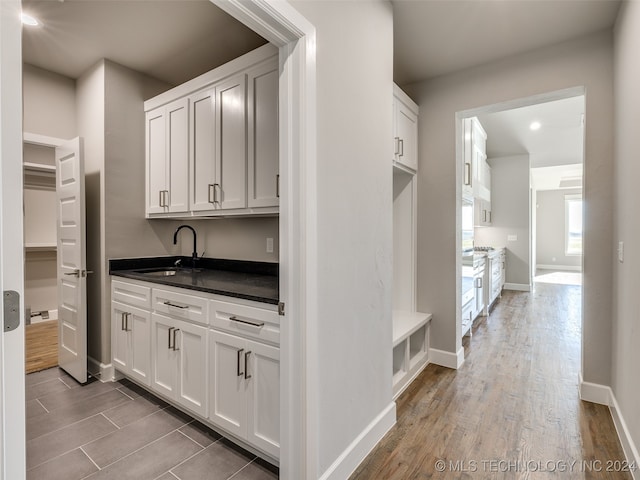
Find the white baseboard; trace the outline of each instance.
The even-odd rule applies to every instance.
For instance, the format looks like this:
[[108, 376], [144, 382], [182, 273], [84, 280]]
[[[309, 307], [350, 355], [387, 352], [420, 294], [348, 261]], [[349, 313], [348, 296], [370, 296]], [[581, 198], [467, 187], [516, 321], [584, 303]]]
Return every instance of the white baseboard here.
[[[626, 424], [612, 389], [608, 386], [601, 385], [583, 381], [581, 373], [580, 375], [580, 398], [583, 400], [608, 406], [627, 462], [631, 465], [640, 466], [640, 455]], [[640, 480], [640, 470], [636, 469], [630, 472], [634, 480]]]
[[506, 283], [505, 283], [503, 288], [506, 290], [523, 291], [527, 292], [531, 291], [531, 286], [528, 284]]
[[572, 271], [581, 272], [582, 270], [581, 266], [556, 265], [538, 264], [537, 266], [536, 264], [536, 269], [549, 270], [553, 270]]
[[[623, 417], [615, 397], [612, 392], [611, 401], [611, 405], [609, 406], [616, 430], [622, 446], [627, 462], [631, 465], [640, 466], [640, 455], [632, 438]], [[640, 480], [640, 470], [634, 469], [631, 474], [634, 480]]]
[[396, 423], [396, 406], [395, 402], [391, 402], [358, 436], [325, 472], [320, 478], [320, 480], [343, 480], [349, 477], [385, 435]]
[[462, 346], [456, 353], [430, 348], [429, 351], [429, 362], [437, 365], [453, 369], [457, 369], [461, 367], [464, 362], [464, 348]]
[[97, 378], [102, 382], [109, 382], [114, 381], [115, 370], [112, 364], [104, 364], [95, 359], [91, 357], [88, 357], [88, 365], [87, 369], [91, 375]]

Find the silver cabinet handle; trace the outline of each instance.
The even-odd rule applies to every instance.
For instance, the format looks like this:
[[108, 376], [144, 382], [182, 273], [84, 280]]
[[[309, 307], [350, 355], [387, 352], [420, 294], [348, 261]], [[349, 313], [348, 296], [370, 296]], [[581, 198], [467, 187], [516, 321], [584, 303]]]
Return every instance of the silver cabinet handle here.
[[121, 329], [122, 331], [126, 331], [125, 320], [125, 314], [123, 311], [121, 314]]
[[399, 137], [394, 137], [394, 155], [398, 155], [399, 151]]
[[172, 350], [175, 351], [179, 351], [179, 348], [177, 348], [176, 338], [176, 334], [181, 330], [176, 328], [173, 331], [173, 345]]
[[404, 156], [404, 146], [403, 139], [399, 139], [400, 149], [399, 157], [400, 155], [400, 157]]
[[214, 183], [213, 186], [213, 203], [220, 203], [218, 199], [218, 190], [220, 187], [221, 186], [217, 183]]
[[168, 349], [170, 349], [172, 348], [171, 341], [171, 334], [174, 329], [174, 327], [170, 327], [168, 330]]
[[159, 192], [159, 205], [160, 207], [164, 207], [163, 196], [164, 196], [164, 192], [165, 191], [161, 190]]
[[253, 322], [248, 320], [244, 320], [239, 318], [235, 316], [231, 316], [230, 315], [229, 320], [236, 322], [245, 324], [260, 328], [264, 326], [264, 322]]
[[128, 312], [126, 312], [123, 314], [124, 318], [124, 322], [125, 328], [124, 330], [128, 332], [129, 330], [130, 332], [129, 323], [129, 319], [131, 314]]
[[465, 163], [464, 166], [465, 170], [464, 171], [464, 185], [471, 185], [471, 167], [470, 163]]
[[75, 268], [73, 272], [64, 273], [64, 275], [79, 277], [80, 275], [80, 270]]
[[249, 379], [253, 376], [248, 374], [248, 360], [249, 356], [252, 352], [251, 351], [247, 351], [244, 355], [245, 365], [244, 379]]
[[172, 303], [170, 301], [167, 301], [163, 302], [164, 305], [177, 308], [184, 309], [188, 309], [188, 305], [180, 305]]
[[279, 198], [280, 196], [279, 192], [280, 186], [280, 176], [278, 173], [276, 176], [276, 198]]
[[208, 202], [211, 203], [215, 203], [215, 185], [213, 184], [208, 184]]
[[237, 376], [242, 376], [245, 374], [241, 370], [240, 364], [242, 353], [245, 350], [243, 349], [239, 349], [237, 352]]

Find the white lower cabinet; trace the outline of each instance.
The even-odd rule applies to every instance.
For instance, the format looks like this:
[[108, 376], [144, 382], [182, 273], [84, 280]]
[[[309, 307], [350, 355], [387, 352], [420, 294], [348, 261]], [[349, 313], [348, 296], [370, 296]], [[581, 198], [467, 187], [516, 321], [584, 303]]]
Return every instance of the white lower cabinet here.
[[207, 361], [207, 355], [206, 328], [153, 312], [152, 317], [152, 375], [151, 387], [192, 411], [206, 417], [207, 407]]
[[267, 453], [275, 458], [279, 458], [279, 348], [237, 336], [210, 329], [209, 334], [210, 403], [209, 418], [212, 422]]
[[179, 288], [164, 286], [146, 282], [118, 278], [112, 281], [112, 363], [117, 370], [188, 411], [213, 427], [218, 427], [246, 447], [252, 447], [274, 461], [279, 458], [280, 386], [279, 335], [279, 316], [274, 306]]
[[112, 347], [114, 367], [145, 385], [150, 385], [150, 334], [151, 312], [118, 302], [113, 300], [111, 313], [112, 325]]

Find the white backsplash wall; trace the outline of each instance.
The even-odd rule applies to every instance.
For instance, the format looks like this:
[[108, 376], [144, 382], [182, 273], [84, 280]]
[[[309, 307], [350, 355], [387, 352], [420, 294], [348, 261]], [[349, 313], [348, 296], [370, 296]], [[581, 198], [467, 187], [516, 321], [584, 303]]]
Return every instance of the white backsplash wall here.
[[[162, 219], [150, 220], [152, 227], [168, 241], [168, 249], [171, 254], [190, 256], [193, 248], [192, 233], [184, 228], [179, 234], [177, 247], [172, 245], [173, 233], [178, 226], [184, 224], [192, 226], [197, 231], [197, 247], [199, 257], [204, 251], [207, 258], [216, 258], [270, 262], [279, 262], [279, 222], [277, 217], [254, 217], [250, 218], [211, 218], [199, 220], [175, 221], [169, 221]], [[273, 253], [267, 253], [267, 238], [273, 238]]]

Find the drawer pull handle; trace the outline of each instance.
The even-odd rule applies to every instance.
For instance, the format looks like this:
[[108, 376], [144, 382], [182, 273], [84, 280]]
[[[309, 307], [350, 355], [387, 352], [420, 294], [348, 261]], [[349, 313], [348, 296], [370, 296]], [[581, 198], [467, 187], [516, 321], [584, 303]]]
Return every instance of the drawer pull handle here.
[[230, 315], [229, 320], [236, 322], [245, 324], [260, 328], [264, 326], [264, 322], [254, 322], [246, 320], [241, 319], [235, 316], [231, 316]]
[[253, 376], [248, 374], [248, 358], [249, 356], [252, 352], [251, 351], [247, 351], [244, 355], [245, 359], [245, 368], [244, 377], [245, 379], [249, 379]]
[[167, 306], [174, 307], [182, 309], [188, 309], [188, 305], [180, 305], [172, 303], [170, 301], [166, 301], [162, 303]]
[[239, 349], [237, 352], [237, 376], [239, 376], [239, 377], [244, 375], [244, 372], [241, 371], [241, 369], [240, 365], [242, 353], [245, 350], [243, 349]]

